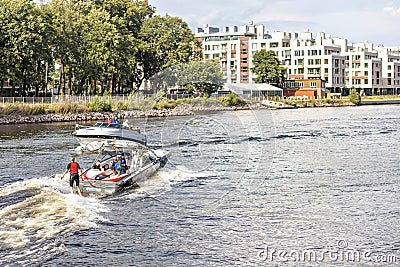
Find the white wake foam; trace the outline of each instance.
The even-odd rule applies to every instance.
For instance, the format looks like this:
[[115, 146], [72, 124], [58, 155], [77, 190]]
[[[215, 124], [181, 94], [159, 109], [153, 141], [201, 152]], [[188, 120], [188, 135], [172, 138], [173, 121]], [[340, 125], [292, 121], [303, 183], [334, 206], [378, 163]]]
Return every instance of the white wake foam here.
[[53, 253], [61, 253], [64, 249], [62, 242], [64, 238], [82, 230], [97, 227], [97, 222], [101, 221], [105, 221], [101, 214], [109, 211], [98, 199], [79, 197], [81, 196], [69, 194], [69, 185], [62, 181], [58, 175], [58, 179], [52, 178], [44, 178], [30, 179], [13, 183], [0, 188], [0, 196], [4, 202], [0, 211], [0, 261], [0, 265], [9, 261], [22, 264], [27, 259], [32, 262], [43, 262], [42, 257], [47, 257]]

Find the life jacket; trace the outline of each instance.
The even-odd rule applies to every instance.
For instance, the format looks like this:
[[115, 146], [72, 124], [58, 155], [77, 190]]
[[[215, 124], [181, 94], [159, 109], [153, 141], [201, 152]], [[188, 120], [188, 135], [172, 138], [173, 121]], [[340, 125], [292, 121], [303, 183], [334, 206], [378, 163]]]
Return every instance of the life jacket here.
[[120, 170], [120, 174], [124, 174], [124, 170], [120, 163], [119, 162], [115, 164], [114, 166], [114, 170], [117, 172], [119, 168]]
[[71, 162], [70, 165], [70, 173], [73, 174], [78, 174], [78, 172], [79, 166], [77, 162]]

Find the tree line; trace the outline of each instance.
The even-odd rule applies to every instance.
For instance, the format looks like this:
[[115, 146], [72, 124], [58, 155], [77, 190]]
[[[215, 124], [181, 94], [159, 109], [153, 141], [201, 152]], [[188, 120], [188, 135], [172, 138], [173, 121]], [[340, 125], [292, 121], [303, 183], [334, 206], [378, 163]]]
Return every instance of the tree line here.
[[[173, 66], [201, 59], [200, 50], [195, 47], [199, 45], [186, 22], [177, 17], [155, 15], [155, 8], [143, 0], [54, 0], [37, 4], [29, 0], [0, 0], [0, 81], [10, 81], [13, 87], [12, 94], [17, 90], [19, 96], [25, 96], [30, 92], [38, 96], [40, 92], [49, 93], [49, 88], [54, 88], [61, 94], [79, 95], [114, 94], [127, 94], [137, 91], [144, 81], [149, 79], [159, 72]], [[3, 82], [0, 82], [0, 94], [4, 93]]]

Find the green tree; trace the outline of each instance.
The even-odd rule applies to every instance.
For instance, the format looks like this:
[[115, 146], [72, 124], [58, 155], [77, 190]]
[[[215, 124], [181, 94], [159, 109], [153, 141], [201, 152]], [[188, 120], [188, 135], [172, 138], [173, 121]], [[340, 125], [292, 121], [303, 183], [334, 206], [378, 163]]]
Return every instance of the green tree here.
[[82, 53], [85, 49], [82, 42], [82, 37], [89, 32], [84, 31], [83, 24], [91, 8], [90, 2], [84, 2], [80, 0], [52, 0], [46, 10], [52, 15], [52, 25], [54, 33], [54, 36], [52, 44], [55, 62], [60, 65], [60, 72], [59, 91], [63, 94], [71, 94], [77, 89], [73, 87], [76, 83], [77, 77], [76, 73], [85, 65], [82, 62]]
[[165, 17], [157, 16], [150, 18], [144, 22], [139, 35], [141, 41], [137, 57], [138, 68], [136, 70], [136, 81], [137, 89], [142, 84], [143, 80], [148, 79], [157, 73], [172, 66], [183, 63], [187, 63], [193, 57], [193, 46], [195, 39], [193, 34], [186, 23], [179, 18], [166, 15]]
[[134, 85], [137, 80], [137, 73], [140, 68], [140, 54], [137, 52], [143, 41], [139, 37], [143, 24], [152, 17], [155, 11], [153, 7], [149, 5], [147, 1], [109, 0], [101, 0], [96, 2], [96, 5], [100, 7], [109, 14], [109, 22], [113, 25], [114, 29], [113, 33], [105, 35], [107, 38], [105, 45], [108, 51], [108, 63], [106, 72], [111, 79], [112, 93], [122, 93], [123, 86], [127, 87], [127, 93], [137, 88]]
[[275, 54], [275, 52], [271, 50], [269, 51], [263, 50], [259, 50], [261, 51], [256, 52], [253, 58], [253, 65], [252, 72], [257, 75], [255, 82], [258, 83], [265, 83], [274, 84], [277, 86], [281, 86], [284, 80], [285, 76], [285, 70], [280, 64], [278, 59]]
[[355, 88], [353, 87], [351, 90], [349, 97], [351, 103], [356, 104], [354, 105], [359, 105], [361, 102], [361, 97]]
[[14, 85], [19, 86], [19, 94], [24, 96], [31, 87], [32, 84], [40, 85], [39, 81], [41, 77], [40, 73], [44, 72], [43, 69], [44, 63], [49, 57], [44, 54], [49, 53], [46, 45], [44, 36], [46, 32], [46, 24], [41, 15], [40, 11], [35, 5], [33, 1], [27, 0], [0, 0], [0, 80], [10, 79]]
[[[97, 0], [93, 1], [73, 0], [53, 0], [36, 5], [31, 0], [0, 0], [0, 80], [9, 79], [21, 89], [20, 94], [25, 95], [29, 89], [34, 88], [37, 95], [41, 88], [46, 90], [49, 83], [57, 84], [59, 91], [63, 94], [102, 94], [106, 91], [113, 93], [129, 93], [139, 88], [144, 80], [163, 70], [167, 70], [172, 66], [201, 59], [195, 47], [199, 45], [187, 24], [179, 18], [168, 16], [154, 16], [155, 8], [149, 5], [147, 0]], [[97, 90], [97, 84], [101, 84], [101, 91]], [[176, 75], [171, 77], [176, 81]]]
[[[83, 84], [86, 79], [103, 82], [100, 94], [102, 94], [109, 89], [104, 86], [110, 80], [116, 79], [116, 74], [118, 71], [118, 64], [122, 57], [122, 53], [119, 53], [121, 43], [125, 43], [125, 38], [113, 23], [109, 13], [101, 7], [93, 7], [82, 24], [82, 28], [84, 32], [88, 32], [82, 37], [81, 58], [84, 69], [80, 77], [80, 84]], [[93, 82], [92, 95], [97, 93], [95, 84]], [[112, 91], [115, 92], [116, 80], [112, 84]]]
[[223, 84], [223, 76], [219, 64], [214, 62], [207, 62], [193, 61], [187, 64], [183, 64], [178, 67], [176, 72], [177, 76], [177, 85], [189, 92], [197, 91], [206, 95], [209, 95], [214, 92], [221, 88]]

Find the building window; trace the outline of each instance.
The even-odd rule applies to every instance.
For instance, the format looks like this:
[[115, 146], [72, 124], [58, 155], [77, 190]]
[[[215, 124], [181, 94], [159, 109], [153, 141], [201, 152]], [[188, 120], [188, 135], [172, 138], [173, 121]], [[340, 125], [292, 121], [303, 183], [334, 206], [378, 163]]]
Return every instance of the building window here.
[[320, 75], [320, 69], [318, 68], [309, 68], [308, 70], [308, 74], [313, 75]]
[[317, 87], [317, 82], [316, 81], [312, 81], [311, 83], [310, 81], [310, 87]]
[[257, 43], [253, 43], [252, 45], [252, 49], [255, 50], [257, 50]]
[[248, 58], [241, 58], [241, 63], [243, 63], [247, 64], [248, 62]]
[[236, 50], [236, 44], [231, 44], [231, 50]]
[[329, 64], [329, 60], [328, 59], [324, 59], [324, 64]]

